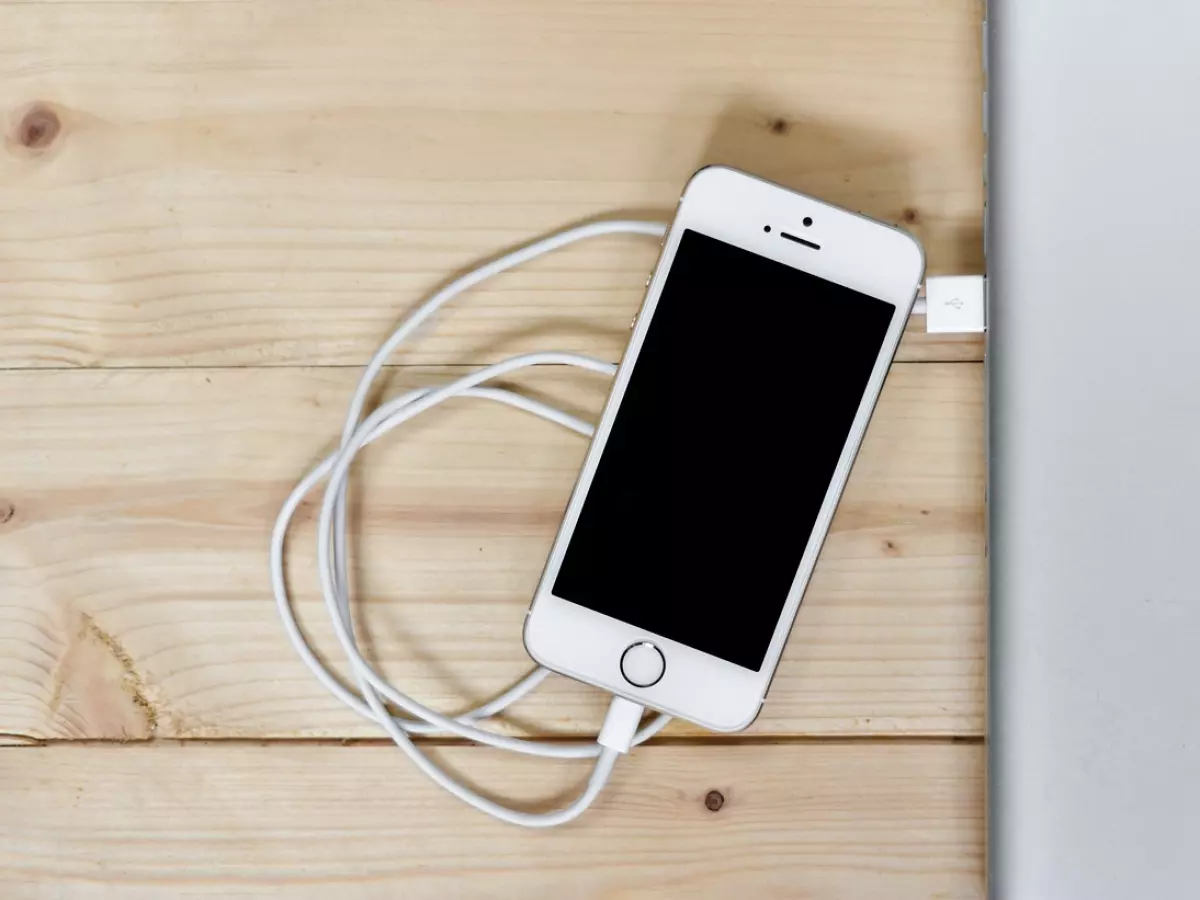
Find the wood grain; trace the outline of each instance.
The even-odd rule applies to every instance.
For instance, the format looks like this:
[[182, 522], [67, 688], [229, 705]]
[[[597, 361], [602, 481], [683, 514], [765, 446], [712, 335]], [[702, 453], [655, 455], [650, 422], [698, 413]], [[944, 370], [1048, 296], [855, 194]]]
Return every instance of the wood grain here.
[[[932, 273], [982, 271], [980, 4], [977, 0], [740, 2], [644, 0], [636, 5], [552, 0], [433, 2], [261, 2], [5, 4], [0, 44], [0, 367], [361, 364], [394, 321], [446, 276], [503, 248], [581, 219], [618, 213], [666, 218], [690, 172], [709, 161], [734, 164], [911, 229], [924, 241]], [[617, 357], [656, 251], [652, 242], [629, 239], [571, 250], [499, 280], [453, 311], [405, 359], [413, 363], [473, 364], [522, 349], [555, 347]], [[980, 359], [980, 341], [909, 336], [904, 359]]]
[[[267, 581], [267, 537], [280, 503], [336, 434], [356, 369], [0, 372], [0, 519], [0, 733], [56, 738], [375, 736], [375, 728], [336, 706], [294, 656], [278, 624]], [[890, 376], [765, 710], [755, 728], [762, 734], [978, 734], [982, 728], [983, 540], [982, 372], [979, 364], [897, 364]], [[367, 642], [387, 673], [417, 696], [449, 709], [500, 690], [529, 666], [519, 638], [522, 619], [585, 448], [582, 438], [513, 410], [465, 400], [431, 412], [364, 456], [358, 513], [360, 585], [364, 599]], [[562, 733], [593, 732], [604, 707], [600, 695], [561, 679], [519, 709], [517, 726]], [[312, 505], [307, 506], [289, 554], [301, 618], [321, 647], [336, 648], [320, 608], [313, 567]], [[525, 389], [588, 415], [599, 409], [607, 383], [587, 373], [543, 370], [520, 382]], [[394, 370], [391, 390], [447, 376], [444, 371]]]
[[[267, 534], [278, 506], [300, 473], [329, 447], [360, 365], [398, 319], [453, 272], [545, 232], [598, 216], [668, 217], [688, 174], [710, 161], [737, 165], [915, 231], [934, 274], [983, 271], [980, 0], [603, 2], [599, 0], [354, 0], [0, 2], [0, 781], [0, 896], [6, 898], [313, 897], [641, 897], [982, 898], [983, 747], [948, 739], [983, 733], [983, 382], [981, 340], [908, 333], [895, 366], [764, 713], [751, 734], [712, 742], [681, 726], [625, 761], [586, 820], [548, 835], [498, 825], [439, 792], [389, 746], [300, 739], [377, 737], [378, 731], [335, 706], [291, 653], [275, 617], [266, 579]], [[515, 412], [462, 402], [437, 411], [366, 455], [355, 509], [364, 640], [392, 678], [444, 710], [490, 695], [526, 669], [519, 624], [584, 449], [580, 439]], [[389, 389], [443, 378], [454, 369], [530, 349], [574, 349], [616, 359], [656, 251], [653, 241], [615, 237], [568, 250], [490, 283], [451, 309], [399, 359]], [[575, 793], [584, 768], [453, 745], [432, 752], [495, 795], [541, 807]], [[510, 731], [574, 735], [595, 731], [604, 699], [556, 678], [504, 724]], [[302, 619], [320, 647], [334, 646], [315, 600], [312, 505], [304, 507], [289, 558]], [[517, 382], [522, 388], [594, 416], [606, 386], [589, 376], [545, 370]], [[710, 790], [725, 799], [717, 814], [703, 805]]]
[[[0, 818], [0, 881], [5, 898], [315, 897], [492, 898], [734, 897], [791, 898], [983, 898], [983, 751], [978, 745], [889, 742], [816, 745], [645, 747], [621, 762], [608, 789], [584, 818], [567, 827], [538, 833], [490, 821], [430, 784], [392, 747], [218, 744], [82, 747], [71, 745], [0, 752], [0, 807], [22, 813]], [[516, 802], [538, 805], [573, 795], [585, 773], [580, 764], [514, 758], [488, 750], [459, 748], [436, 751], [443, 763]], [[715, 789], [725, 804], [714, 814], [703, 801]]]

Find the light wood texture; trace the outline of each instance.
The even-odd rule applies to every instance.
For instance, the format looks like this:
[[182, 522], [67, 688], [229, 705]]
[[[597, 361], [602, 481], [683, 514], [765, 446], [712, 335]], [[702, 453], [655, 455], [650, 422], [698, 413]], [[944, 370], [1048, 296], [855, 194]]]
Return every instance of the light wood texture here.
[[[982, 272], [981, 0], [638, 0], [344, 0], [0, 2], [0, 811], [0, 896], [7, 898], [314, 897], [637, 897], [982, 898], [983, 879], [983, 508], [982, 341], [908, 332], [764, 712], [749, 735], [713, 741], [682, 727], [621, 763], [611, 787], [582, 822], [548, 835], [495, 824], [432, 787], [390, 746], [305, 740], [379, 736], [322, 693], [283, 640], [266, 584], [266, 537], [279, 504], [302, 471], [330, 446], [359, 367], [392, 325], [450, 274], [529, 238], [596, 215], [668, 218], [688, 173], [710, 161], [736, 165], [914, 230], [935, 273]], [[438, 411], [367, 454], [357, 504], [365, 638], [389, 675], [438, 708], [453, 709], [505, 686], [528, 665], [516, 636], [584, 447], [581, 439], [512, 411], [463, 402]], [[616, 359], [656, 254], [653, 240], [614, 237], [572, 249], [497, 280], [450, 309], [396, 363], [469, 367], [527, 349], [573, 349]], [[585, 769], [454, 746], [436, 754], [497, 795], [537, 804], [575, 793]], [[556, 678], [505, 723], [514, 732], [593, 734], [605, 704], [598, 694]], [[334, 647], [315, 600], [312, 505], [304, 507], [289, 566], [303, 619], [322, 648]], [[545, 370], [518, 383], [591, 416], [606, 388], [592, 377]], [[444, 377], [449, 369], [400, 368], [391, 388]], [[729, 348], [742, 377], [753, 378], [752, 348]], [[702, 804], [711, 789], [727, 798], [718, 814]]]
[[[0, 753], [0, 807], [21, 813], [0, 818], [0, 885], [7, 900], [69, 896], [91, 898], [234, 897], [573, 898], [657, 897], [856, 898], [983, 898], [983, 754], [980, 745], [886, 742], [864, 744], [647, 747], [620, 763], [610, 786], [584, 820], [551, 832], [533, 832], [490, 821], [430, 784], [392, 747], [214, 744], [16, 749]], [[577, 791], [586, 769], [580, 764], [514, 758], [488, 750], [459, 748], [436, 751], [454, 769], [518, 803], [560, 802]], [[724, 796], [724, 806], [714, 814], [703, 802], [713, 789]]]
[[[0, 397], [0, 485], [0, 725], [0, 732], [55, 738], [374, 736], [377, 730], [328, 699], [283, 638], [267, 583], [267, 536], [280, 503], [338, 429], [357, 370], [73, 371], [6, 373]], [[889, 378], [766, 707], [755, 728], [760, 734], [978, 734], [982, 724], [983, 535], [982, 374], [979, 364], [897, 364]], [[418, 696], [450, 709], [501, 689], [529, 665], [519, 639], [522, 620], [586, 445], [580, 437], [514, 410], [464, 400], [431, 413], [367, 453], [362, 467], [359, 564], [368, 639], [384, 669]], [[547, 687], [517, 712], [530, 727], [570, 733], [593, 731], [604, 709], [601, 696], [564, 680]], [[335, 650], [316, 592], [311, 504], [291, 546], [293, 580], [304, 621], [323, 647]], [[525, 388], [589, 415], [599, 410], [607, 385], [603, 378], [571, 371], [541, 371], [521, 382]], [[447, 373], [393, 369], [391, 390]]]
[[[0, 231], [0, 366], [361, 364], [395, 320], [450, 272], [568, 222], [615, 213], [667, 217], [691, 171], [713, 161], [734, 164], [912, 229], [925, 243], [931, 272], [981, 272], [982, 147], [979, 0], [919, 0], [791, 3], [642, 0], [636, 4], [550, 0], [411, 2], [264, 2], [6, 4], [0, 38]], [[413, 363], [469, 364], [533, 347], [583, 350], [616, 359], [656, 250], [652, 241], [624, 239], [573, 250], [501, 279], [454, 310], [404, 358]], [[908, 339], [903, 358], [980, 358], [978, 339]]]

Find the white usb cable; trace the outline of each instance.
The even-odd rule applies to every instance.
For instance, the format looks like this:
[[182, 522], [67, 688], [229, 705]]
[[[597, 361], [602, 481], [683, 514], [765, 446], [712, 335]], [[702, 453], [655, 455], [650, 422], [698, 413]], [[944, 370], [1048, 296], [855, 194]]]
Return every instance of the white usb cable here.
[[[493, 276], [549, 252], [587, 238], [615, 234], [634, 234], [662, 238], [667, 227], [660, 223], [627, 220], [596, 222], [568, 229], [528, 245], [465, 274], [434, 294], [392, 333], [369, 362], [352, 397], [339, 449], [321, 462], [300, 481], [282, 507], [272, 532], [270, 558], [272, 588], [285, 631], [302, 660], [333, 695], [359, 714], [378, 723], [423, 772], [443, 788], [478, 809], [504, 821], [528, 827], [549, 827], [569, 822], [585, 810], [605, 786], [618, 756], [661, 731], [671, 719], [661, 714], [640, 728], [644, 707], [614, 696], [596, 742], [547, 742], [502, 735], [479, 727], [477, 722], [495, 716], [536, 688], [551, 673], [539, 667], [494, 699], [454, 719], [429, 708], [395, 688], [362, 657], [354, 633], [348, 573], [348, 539], [346, 502], [349, 473], [358, 452], [402, 423], [453, 397], [471, 397], [503, 403], [556, 423], [588, 438], [594, 426], [545, 404], [508, 390], [486, 386], [487, 382], [534, 365], [568, 365], [611, 378], [617, 367], [611, 363], [574, 353], [542, 352], [525, 354], [492, 364], [441, 386], [413, 389], [384, 403], [364, 418], [363, 412], [374, 381], [394, 351], [448, 301]], [[534, 813], [503, 806], [466, 787], [433, 762], [412, 739], [412, 735], [453, 735], [497, 748], [542, 757], [597, 760], [586, 788], [571, 804], [552, 812]], [[287, 589], [284, 567], [285, 542], [292, 519], [303, 498], [321, 481], [328, 479], [317, 528], [318, 573], [327, 612], [359, 692], [348, 688], [316, 655], [298, 624]]]

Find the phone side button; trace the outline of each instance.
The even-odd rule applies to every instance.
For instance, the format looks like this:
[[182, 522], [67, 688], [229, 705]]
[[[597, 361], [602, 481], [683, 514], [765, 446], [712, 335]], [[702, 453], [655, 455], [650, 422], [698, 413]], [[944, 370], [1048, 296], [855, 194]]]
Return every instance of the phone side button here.
[[620, 660], [621, 673], [627, 682], [636, 687], [646, 688], [658, 684], [665, 672], [665, 659], [660, 649], [655, 645], [647, 641], [643, 641], [630, 645], [623, 653]]

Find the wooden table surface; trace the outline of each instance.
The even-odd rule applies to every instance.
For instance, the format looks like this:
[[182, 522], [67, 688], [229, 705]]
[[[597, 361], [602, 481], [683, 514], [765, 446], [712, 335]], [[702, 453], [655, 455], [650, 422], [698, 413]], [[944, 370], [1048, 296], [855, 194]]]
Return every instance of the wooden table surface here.
[[[0, 608], [0, 896], [35, 897], [983, 897], [984, 637], [982, 343], [907, 335], [762, 716], [746, 734], [717, 738], [679, 724], [623, 761], [595, 809], [563, 830], [533, 834], [491, 821], [432, 787], [379, 733], [326, 695], [286, 644], [267, 586], [267, 537], [276, 510], [299, 475], [331, 444], [361, 365], [392, 324], [452, 271], [563, 224], [614, 213], [667, 218], [688, 175], [704, 162], [728, 162], [912, 229], [925, 243], [931, 273], [982, 271], [980, 0], [615, 0], [125, 2], [0, 3]], [[421, 698], [448, 710], [495, 692], [528, 668], [518, 629], [585, 445], [569, 433], [509, 410], [453, 403], [366, 456], [360, 582], [372, 650], [386, 672]], [[657, 247], [643, 238], [608, 238], [549, 257], [465, 298], [395, 361], [393, 390], [527, 349], [572, 348], [616, 359]], [[437, 756], [478, 786], [538, 808], [577, 790], [586, 768], [442, 741]], [[591, 735], [605, 706], [598, 692], [555, 678], [504, 724], [514, 732]], [[310, 505], [291, 553], [301, 616], [318, 643], [334, 648], [315, 593]], [[594, 415], [606, 389], [594, 376], [544, 370], [523, 380], [528, 388]], [[728, 346], [719, 378], [754, 373], [754, 347]]]

